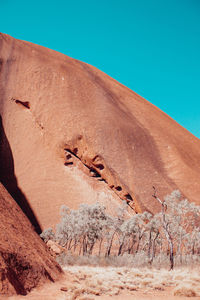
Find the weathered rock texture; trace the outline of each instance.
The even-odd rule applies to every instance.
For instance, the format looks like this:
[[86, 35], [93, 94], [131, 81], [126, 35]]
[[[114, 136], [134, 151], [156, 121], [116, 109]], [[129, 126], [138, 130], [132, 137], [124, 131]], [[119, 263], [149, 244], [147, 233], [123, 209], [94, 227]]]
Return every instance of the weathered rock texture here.
[[73, 208], [84, 202], [90, 203], [99, 200], [112, 209], [123, 199], [130, 201], [130, 205], [137, 211], [146, 210], [155, 211], [159, 209], [158, 204], [152, 197], [152, 184], [156, 187], [161, 197], [177, 188], [192, 201], [199, 203], [200, 185], [200, 141], [159, 109], [135, 93], [92, 66], [40, 46], [17, 40], [7, 35], [1, 34], [0, 39], [0, 74], [1, 78], [0, 95], [0, 112], [2, 119], [2, 129], [6, 142], [1, 148], [1, 159], [3, 167], [0, 172], [1, 180], [11, 194], [21, 206], [38, 230], [56, 223], [59, 218], [59, 207], [64, 203]]
[[31, 289], [48, 280], [53, 281], [59, 278], [62, 272], [60, 268], [47, 251], [47, 248], [33, 229], [31, 224], [19, 207], [8, 193], [4, 187], [0, 183], [0, 213], [1, 211], [0, 220], [0, 295], [7, 294], [5, 295], [20, 294], [26, 295]]

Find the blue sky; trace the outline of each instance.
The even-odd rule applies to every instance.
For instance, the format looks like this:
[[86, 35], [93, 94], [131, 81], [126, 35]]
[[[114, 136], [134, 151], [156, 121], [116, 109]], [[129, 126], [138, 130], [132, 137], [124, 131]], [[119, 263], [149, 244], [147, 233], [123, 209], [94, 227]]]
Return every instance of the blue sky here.
[[32, 1], [18, 0], [0, 0], [1, 17], [0, 22], [0, 31], [9, 34], [14, 37], [36, 43], [58, 51], [85, 62], [90, 63], [130, 88], [160, 108], [195, 135], [200, 138], [200, 0], [70, 0], [59, 0], [55, 1], [49, 0], [36, 0]]

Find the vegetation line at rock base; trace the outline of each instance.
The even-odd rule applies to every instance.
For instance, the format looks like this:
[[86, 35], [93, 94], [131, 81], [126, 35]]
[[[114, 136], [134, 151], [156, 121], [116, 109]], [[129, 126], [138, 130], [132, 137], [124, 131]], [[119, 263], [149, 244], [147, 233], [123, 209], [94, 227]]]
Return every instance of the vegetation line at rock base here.
[[161, 212], [154, 215], [147, 212], [136, 214], [130, 217], [127, 212], [127, 204], [124, 202], [114, 216], [107, 214], [106, 208], [99, 203], [90, 205], [86, 204], [81, 204], [78, 210], [71, 210], [66, 206], [61, 206], [61, 221], [56, 227], [55, 233], [51, 228], [44, 230], [41, 236], [46, 243], [51, 241], [60, 248], [57, 260], [62, 264], [72, 264], [72, 262], [82, 264], [87, 261], [88, 264], [100, 265], [102, 264], [127, 266], [127, 264], [134, 266], [152, 266], [165, 267], [169, 265], [171, 270], [174, 266], [200, 264], [200, 207], [190, 202], [186, 199], [182, 199], [180, 192], [176, 190], [160, 201], [154, 189], [153, 197], [159, 201], [162, 207]]

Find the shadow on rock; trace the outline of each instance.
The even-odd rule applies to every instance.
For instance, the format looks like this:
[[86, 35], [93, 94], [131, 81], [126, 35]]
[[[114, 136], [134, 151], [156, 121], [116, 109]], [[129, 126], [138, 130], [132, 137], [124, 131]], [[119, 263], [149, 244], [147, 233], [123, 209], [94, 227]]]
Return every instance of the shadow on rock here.
[[11, 148], [9, 142], [7, 138], [4, 130], [1, 115], [0, 117], [0, 181], [8, 191], [29, 219], [38, 234], [41, 233], [41, 228], [39, 223], [34, 213], [29, 204], [27, 199], [21, 190], [18, 186], [17, 179], [15, 175], [14, 168], [14, 162]]

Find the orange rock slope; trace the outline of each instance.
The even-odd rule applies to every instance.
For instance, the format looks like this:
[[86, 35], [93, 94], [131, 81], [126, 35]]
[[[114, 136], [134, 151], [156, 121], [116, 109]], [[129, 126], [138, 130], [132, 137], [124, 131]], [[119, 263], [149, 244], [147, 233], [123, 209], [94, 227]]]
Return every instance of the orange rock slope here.
[[23, 41], [17, 40], [5, 34], [0, 34], [0, 112], [2, 120], [1, 124], [4, 142], [1, 148], [0, 158], [2, 167], [0, 173], [1, 180], [13, 197], [21, 206], [38, 230], [54, 225], [59, 219], [59, 208], [63, 203], [75, 209], [80, 203], [89, 203], [100, 201], [112, 209], [125, 198], [135, 211], [147, 210], [154, 211], [159, 209], [157, 202], [152, 197], [152, 186], [157, 187], [160, 197], [178, 188], [186, 198], [200, 204], [200, 140], [187, 131], [159, 109], [138, 95], [94, 67], [49, 49]]
[[60, 268], [47, 251], [46, 247], [39, 237], [34, 231], [31, 224], [18, 206], [2, 185], [0, 183], [0, 209], [1, 213], [0, 222], [0, 296], [5, 295], [20, 294], [25, 295], [33, 288], [47, 281], [54, 281], [59, 278], [62, 272]]

